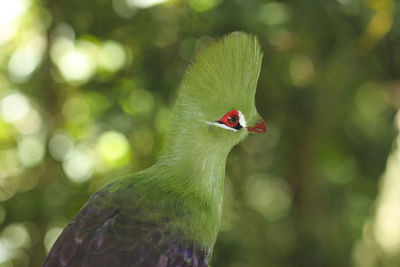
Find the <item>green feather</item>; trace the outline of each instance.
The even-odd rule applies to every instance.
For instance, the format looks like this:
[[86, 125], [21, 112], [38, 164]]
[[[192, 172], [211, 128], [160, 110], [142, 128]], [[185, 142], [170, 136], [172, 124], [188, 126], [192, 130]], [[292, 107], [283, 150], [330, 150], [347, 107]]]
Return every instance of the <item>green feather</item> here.
[[226, 112], [233, 110], [240, 110], [250, 126], [258, 120], [258, 115], [255, 105], [255, 93], [262, 60], [262, 53], [256, 37], [239, 32], [235, 32], [212, 44], [199, 54], [186, 72], [180, 87], [177, 101], [173, 113], [166, 147], [159, 161], [153, 168], [155, 173], [152, 180], [163, 190], [176, 194], [168, 197], [177, 198], [189, 208], [196, 211], [194, 216], [187, 217], [183, 223], [185, 231], [194, 239], [209, 247], [213, 247], [218, 232], [222, 208], [226, 158], [230, 150], [248, 134], [247, 130], [235, 132], [206, 124], [205, 121], [215, 121], [222, 117]]
[[[183, 253], [163, 249], [159, 242], [166, 242], [170, 246], [191, 248], [182, 244], [187, 240], [201, 251], [207, 252], [203, 256], [206, 265], [210, 256], [218, 234], [222, 210], [226, 158], [230, 150], [249, 133], [246, 127], [236, 131], [227, 130], [208, 123], [217, 121], [228, 112], [232, 110], [241, 111], [249, 126], [259, 121], [254, 102], [255, 92], [261, 65], [262, 55], [259, 44], [255, 37], [242, 33], [233, 33], [211, 45], [199, 54], [185, 74], [179, 90], [178, 98], [173, 112], [166, 146], [158, 162], [150, 168], [119, 179], [104, 187], [91, 198], [80, 212], [64, 231], [53, 247], [44, 266], [53, 266], [54, 262], [61, 263], [81, 264], [86, 259], [105, 259], [128, 264], [139, 263], [130, 261], [117, 253], [127, 253], [132, 256], [147, 248], [152, 254], [139, 255], [139, 259], [151, 262], [166, 261], [163, 257], [172, 256], [167, 260], [173, 262], [177, 256], [184, 257]], [[123, 231], [127, 236], [120, 236], [117, 231]], [[107, 250], [107, 245], [114, 246], [114, 250]], [[157, 234], [167, 236], [156, 240]], [[194, 259], [185, 259], [189, 262]], [[159, 246], [159, 250], [154, 249]]]
[[[238, 32], [226, 36], [220, 41], [215, 43], [197, 55], [196, 59], [186, 72], [179, 90], [179, 95], [172, 118], [168, 143], [168, 148], [178, 143], [180, 147], [188, 142], [193, 137], [192, 133], [196, 136], [203, 137], [203, 135], [209, 136], [210, 134], [203, 125], [204, 121], [214, 121], [218, 119], [227, 112], [234, 109], [239, 110], [244, 114], [248, 124], [253, 124], [258, 120], [258, 116], [255, 105], [255, 94], [258, 77], [260, 72], [262, 57], [260, 46], [256, 38], [253, 36]], [[226, 141], [230, 141], [233, 145], [245, 136], [236, 135], [237, 139], [228, 134]], [[220, 144], [220, 139], [216, 142]]]
[[262, 55], [259, 43], [255, 37], [242, 33], [234, 33], [211, 45], [199, 54], [186, 72], [179, 90], [179, 94], [172, 117], [166, 147], [158, 163], [148, 171], [148, 176], [153, 178], [146, 181], [159, 188], [154, 192], [160, 191], [171, 192], [164, 197], [178, 200], [194, 211], [195, 216], [187, 217], [188, 222], [183, 222], [185, 231], [196, 240], [208, 246], [213, 246], [217, 236], [222, 208], [223, 193], [226, 159], [230, 149], [247, 135], [247, 130], [234, 132], [208, 125], [205, 121], [215, 121], [222, 117], [228, 111], [236, 109], [241, 111], [249, 123], [256, 123], [258, 116], [254, 102], [256, 87], [261, 65]]
[[175, 217], [170, 226], [171, 231], [183, 229], [185, 235], [191, 239], [196, 241], [200, 246], [212, 249], [217, 237], [222, 210], [226, 158], [232, 147], [245, 137], [249, 133], [245, 129], [235, 132], [209, 125], [205, 121], [215, 121], [222, 117], [226, 112], [233, 110], [240, 110], [244, 115], [249, 125], [259, 120], [254, 101], [257, 82], [261, 66], [262, 55], [259, 43], [255, 37], [244, 33], [237, 32], [226, 36], [219, 41], [211, 45], [199, 54], [186, 72], [179, 90], [178, 98], [173, 112], [166, 146], [159, 160], [153, 167], [120, 180], [113, 187], [118, 198], [126, 198], [125, 188], [131, 183], [135, 183], [135, 206], [139, 206], [152, 211], [140, 216], [148, 216], [147, 220], [156, 222], [164, 217], [166, 212]]

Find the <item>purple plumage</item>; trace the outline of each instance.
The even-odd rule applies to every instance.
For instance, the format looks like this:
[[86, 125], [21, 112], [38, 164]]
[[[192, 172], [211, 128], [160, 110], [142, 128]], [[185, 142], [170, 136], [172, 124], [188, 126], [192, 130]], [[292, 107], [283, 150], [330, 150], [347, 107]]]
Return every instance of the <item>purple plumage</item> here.
[[138, 220], [135, 212], [127, 205], [112, 205], [108, 202], [108, 207], [102, 209], [102, 204], [107, 198], [107, 189], [94, 195], [64, 230], [51, 249], [43, 267], [63, 267], [67, 266], [98, 267], [150, 266], [164, 267], [171, 266], [180, 266], [207, 267], [211, 252], [197, 247], [195, 243], [190, 241], [181, 233], [171, 233], [166, 227], [168, 218], [164, 218], [164, 223], [157, 224]]

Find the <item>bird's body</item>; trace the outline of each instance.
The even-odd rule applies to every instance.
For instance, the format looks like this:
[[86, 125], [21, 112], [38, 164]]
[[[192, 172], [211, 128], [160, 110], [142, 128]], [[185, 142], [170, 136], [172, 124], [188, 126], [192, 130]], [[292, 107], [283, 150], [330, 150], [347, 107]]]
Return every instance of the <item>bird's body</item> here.
[[149, 168], [134, 174], [123, 177], [104, 187], [94, 194], [66, 228], [53, 246], [45, 263], [45, 267], [62, 266], [207, 266], [217, 237], [222, 209], [225, 168], [225, 162], [230, 149], [250, 132], [266, 132], [265, 125], [255, 109], [254, 98], [262, 57], [258, 42], [254, 37], [241, 33], [233, 33], [204, 50], [185, 74], [173, 114], [167, 143], [164, 152], [156, 164]]
[[[186, 266], [190, 262], [194, 266], [206, 266], [210, 256], [212, 248], [200, 242], [196, 242], [185, 232], [195, 224], [195, 218], [201, 216], [199, 211], [188, 203], [176, 201], [173, 196], [179, 197], [179, 193], [162, 185], [156, 189], [153, 184], [147, 183], [148, 176], [154, 179], [166, 179], [170, 177], [156, 177], [159, 168], [166, 170], [163, 166], [154, 166], [129, 177], [124, 177], [108, 185], [93, 195], [82, 209], [66, 228], [53, 247], [45, 266]], [[125, 198], [128, 193], [129, 198]]]

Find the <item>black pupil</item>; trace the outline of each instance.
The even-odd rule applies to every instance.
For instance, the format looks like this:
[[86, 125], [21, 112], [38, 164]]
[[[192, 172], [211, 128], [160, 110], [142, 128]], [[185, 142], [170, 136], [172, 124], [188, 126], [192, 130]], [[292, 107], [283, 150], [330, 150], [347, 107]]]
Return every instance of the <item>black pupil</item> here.
[[227, 120], [230, 125], [234, 125], [237, 121], [237, 119], [238, 119], [236, 115], [230, 115], [232, 116], [228, 117], [228, 120]]

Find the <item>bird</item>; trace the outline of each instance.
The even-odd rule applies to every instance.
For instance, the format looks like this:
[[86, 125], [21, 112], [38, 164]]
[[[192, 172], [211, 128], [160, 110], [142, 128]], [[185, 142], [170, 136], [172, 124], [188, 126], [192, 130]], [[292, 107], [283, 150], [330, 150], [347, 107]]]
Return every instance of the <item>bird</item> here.
[[256, 36], [242, 32], [234, 32], [224, 36], [206, 47], [196, 55], [183, 76], [172, 113], [167, 139], [162, 152], [155, 164], [148, 168], [112, 181], [93, 194], [63, 231], [53, 245], [44, 263], [43, 267], [80, 266], [89, 267], [136, 266], [151, 267], [182, 266], [205, 267], [209, 265], [213, 250], [218, 234], [222, 211], [226, 160], [230, 150], [250, 133], [266, 133], [267, 129], [264, 121], [257, 111], [255, 104], [255, 93], [260, 72], [263, 54]]

